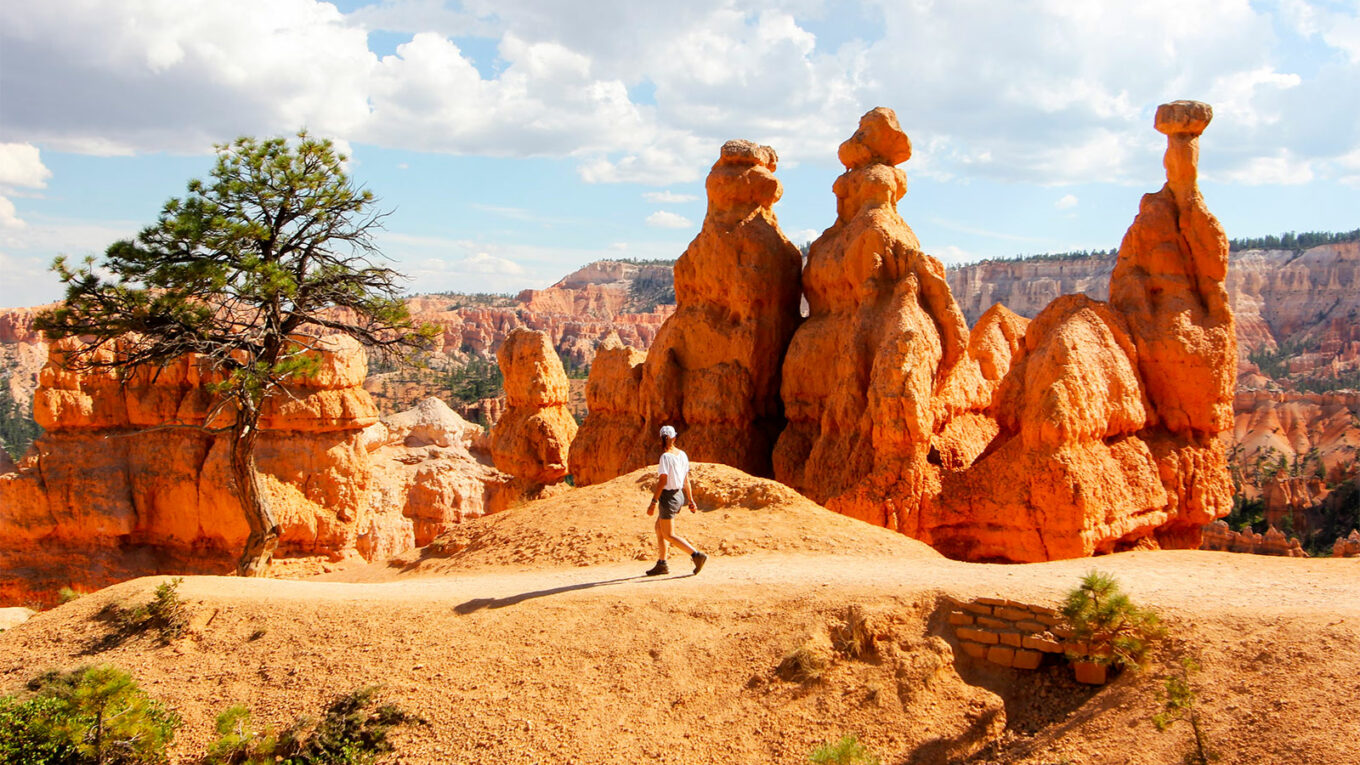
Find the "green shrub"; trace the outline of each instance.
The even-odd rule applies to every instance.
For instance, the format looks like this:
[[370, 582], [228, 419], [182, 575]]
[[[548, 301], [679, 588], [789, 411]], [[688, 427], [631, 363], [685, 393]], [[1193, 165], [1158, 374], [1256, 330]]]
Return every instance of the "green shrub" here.
[[836, 742], [827, 742], [818, 747], [809, 757], [810, 762], [819, 765], [879, 765], [879, 758], [862, 745], [854, 735], [846, 735]]
[[224, 711], [217, 719], [218, 740], [211, 745], [203, 761], [207, 765], [257, 765], [280, 762], [290, 765], [365, 765], [376, 761], [378, 755], [392, 751], [388, 735], [392, 728], [406, 724], [425, 724], [424, 720], [393, 705], [377, 703], [378, 687], [369, 687], [341, 696], [330, 705], [321, 719], [301, 717], [276, 736], [270, 729], [255, 729], [248, 710], [240, 704]]
[[115, 647], [131, 637], [151, 629], [155, 630], [164, 645], [183, 636], [188, 627], [188, 606], [178, 592], [178, 587], [183, 581], [183, 577], [176, 577], [157, 585], [150, 603], [130, 609], [126, 609], [112, 603], [102, 608], [98, 617], [114, 625], [115, 631], [99, 639], [91, 650], [105, 650]]
[[207, 765], [258, 765], [275, 762], [275, 754], [277, 750], [277, 739], [271, 732], [256, 729], [252, 723], [251, 714], [244, 705], [237, 704], [224, 711], [217, 717], [215, 729], [219, 737], [208, 749], [203, 761]]
[[1074, 639], [1089, 645], [1089, 656], [1072, 655], [1068, 658], [1087, 660], [1119, 667], [1138, 668], [1150, 642], [1163, 634], [1158, 617], [1153, 611], [1136, 607], [1122, 591], [1112, 575], [1093, 570], [1082, 578], [1080, 585], [1069, 593], [1063, 604], [1062, 613], [1074, 633]]
[[39, 676], [28, 683], [31, 696], [24, 701], [12, 696], [0, 698], [0, 761], [38, 765], [128, 765], [166, 762], [165, 750], [180, 722], [178, 716], [147, 696], [126, 672], [107, 666], [92, 666], [65, 673], [52, 671]]
[[63, 605], [78, 599], [86, 594], [70, 587], [62, 587], [58, 592], [57, 600], [59, 604]]
[[162, 582], [155, 588], [153, 599], [147, 607], [149, 625], [159, 632], [164, 643], [182, 637], [188, 626], [188, 610], [185, 602], [178, 592], [178, 587], [183, 581], [183, 577], [176, 577], [166, 582]]

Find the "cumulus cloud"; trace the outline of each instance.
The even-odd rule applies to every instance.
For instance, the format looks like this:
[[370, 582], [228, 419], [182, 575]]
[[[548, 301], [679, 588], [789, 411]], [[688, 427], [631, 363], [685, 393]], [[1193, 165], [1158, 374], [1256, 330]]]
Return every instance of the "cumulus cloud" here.
[[480, 252], [472, 256], [454, 262], [454, 269], [470, 273], [483, 274], [518, 275], [524, 273], [523, 267], [507, 259], [496, 257], [484, 252]]
[[932, 253], [944, 263], [948, 265], [954, 265], [972, 262], [980, 259], [973, 254], [963, 249], [953, 245], [946, 245], [939, 248]]
[[688, 218], [672, 212], [659, 210], [649, 215], [645, 220], [647, 225], [656, 227], [665, 228], [683, 229], [693, 227], [693, 223]]
[[1063, 196], [1056, 201], [1054, 207], [1060, 210], [1066, 210], [1077, 206], [1079, 199], [1074, 195], [1069, 193]]
[[1271, 155], [1251, 158], [1239, 167], [1226, 171], [1210, 175], [1211, 179], [1246, 185], [1299, 185], [1308, 183], [1314, 179], [1315, 175], [1311, 162], [1299, 158], [1287, 150], [1280, 150]]
[[[192, 5], [149, 0], [88, 5], [54, 0], [7, 5], [0, 28], [0, 87], [13, 107], [0, 114], [0, 134], [60, 150], [99, 153], [197, 151], [241, 133], [286, 134], [305, 124], [318, 134], [395, 148], [463, 154], [570, 157], [586, 182], [681, 183], [700, 179], [726, 138], [748, 138], [775, 146], [785, 164], [834, 163], [835, 149], [864, 111], [880, 104], [894, 107], [919, 148], [907, 171], [945, 180], [965, 175], [1031, 183], [1142, 182], [1157, 172], [1161, 138], [1151, 131], [1152, 108], [1175, 97], [1213, 100], [1220, 114], [1206, 146], [1205, 167], [1233, 178], [1281, 148], [1309, 164], [1317, 177], [1337, 176], [1336, 160], [1356, 148], [1360, 106], [1335, 97], [1360, 78], [1360, 15], [1353, 7], [1292, 2], [1263, 7], [1244, 0], [1040, 2], [861, 3], [849, 9], [873, 20], [855, 37], [829, 43], [816, 33], [829, 10], [816, 1], [768, 0], [739, 6], [730, 0], [667, 4], [601, 0], [586, 12], [572, 3], [467, 1], [453, 7], [434, 0], [380, 0], [346, 15], [322, 0], [202, 0]], [[1310, 72], [1290, 71], [1275, 28], [1282, 23], [1343, 53]], [[497, 67], [479, 69], [458, 41], [472, 37], [495, 42]], [[372, 29], [411, 35], [392, 55], [376, 56], [367, 46]], [[1312, 127], [1282, 129], [1278, 115], [1325, 110]], [[634, 100], [631, 89], [646, 84], [647, 99]]]
[[26, 223], [18, 217], [16, 209], [13, 203], [6, 197], [0, 195], [0, 229], [20, 229], [26, 227]]
[[42, 162], [39, 149], [29, 143], [0, 143], [0, 186], [14, 186], [40, 189], [46, 187], [46, 181], [53, 174]]

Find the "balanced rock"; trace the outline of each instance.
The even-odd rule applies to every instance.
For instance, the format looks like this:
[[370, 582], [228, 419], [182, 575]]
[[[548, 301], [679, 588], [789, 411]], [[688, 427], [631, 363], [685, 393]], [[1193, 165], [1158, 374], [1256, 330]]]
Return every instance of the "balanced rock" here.
[[[674, 425], [691, 460], [727, 464], [754, 475], [771, 475], [770, 451], [785, 422], [779, 398], [781, 366], [788, 343], [799, 320], [799, 278], [802, 256], [779, 228], [772, 207], [783, 191], [774, 173], [778, 159], [773, 149], [746, 141], [727, 141], [706, 181], [708, 207], [703, 227], [675, 265], [676, 312], [662, 325], [641, 367], [615, 347], [610, 362], [597, 355], [587, 392], [590, 413], [582, 430], [580, 447], [573, 450], [572, 471], [579, 486], [611, 478], [653, 462], [661, 450], [657, 432], [663, 424]], [[605, 407], [597, 421], [597, 401]]]
[[568, 474], [568, 454], [579, 427], [568, 409], [569, 385], [563, 366], [546, 333], [520, 328], [510, 333], [498, 351], [497, 357], [504, 380], [507, 408], [492, 431], [490, 448], [493, 459], [499, 470], [532, 483], [547, 484], [559, 481]]
[[1159, 192], [1143, 196], [1138, 215], [1124, 238], [1111, 279], [1110, 304], [1127, 317], [1139, 367], [1153, 411], [1148, 440], [1157, 453], [1163, 481], [1170, 495], [1169, 521], [1156, 532], [1163, 543], [1178, 547], [1198, 547], [1201, 527], [1230, 510], [1232, 492], [1219, 433], [1232, 428], [1237, 348], [1234, 319], [1225, 285], [1229, 251], [1226, 232], [1207, 208], [1197, 185], [1198, 138], [1213, 115], [1207, 103], [1179, 101], [1158, 108], [1157, 128], [1169, 136], [1165, 159], [1167, 182]]
[[948, 288], [941, 262], [921, 251], [918, 239], [895, 208], [906, 191], [906, 174], [892, 164], [910, 157], [910, 142], [890, 109], [878, 108], [865, 115], [856, 134], [841, 147], [840, 158], [848, 170], [833, 183], [838, 215], [836, 222], [811, 244], [802, 282], [810, 314], [794, 335], [784, 365], [781, 391], [788, 424], [775, 446], [773, 461], [776, 478], [838, 512], [910, 532], [915, 529], [921, 498], [938, 492], [938, 467], [927, 460], [937, 423], [933, 400], [947, 376], [966, 354], [969, 335], [964, 319]]

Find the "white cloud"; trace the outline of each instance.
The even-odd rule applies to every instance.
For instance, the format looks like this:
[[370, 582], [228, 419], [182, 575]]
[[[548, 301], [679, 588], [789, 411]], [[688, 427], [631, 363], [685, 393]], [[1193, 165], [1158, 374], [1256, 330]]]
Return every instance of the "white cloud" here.
[[11, 255], [0, 248], [0, 274], [4, 275], [0, 280], [0, 307], [35, 306], [54, 302], [62, 297], [63, 292], [59, 282], [48, 269], [49, 258]]
[[525, 273], [525, 268], [512, 261], [491, 255], [485, 252], [479, 252], [469, 257], [453, 262], [455, 270], [475, 274], [520, 275]]
[[804, 229], [793, 232], [790, 238], [793, 243], [800, 246], [805, 243], [809, 243], [816, 240], [820, 236], [822, 232], [815, 229]]
[[26, 227], [26, 223], [18, 217], [14, 204], [6, 197], [0, 195], [0, 229], [21, 229]]
[[1069, 193], [1063, 196], [1056, 201], [1054, 207], [1060, 210], [1064, 210], [1072, 208], [1078, 205], [1079, 199], [1074, 195]]
[[698, 197], [692, 194], [683, 194], [665, 190], [657, 192], [645, 192], [642, 194], [643, 198], [649, 201], [662, 204], [676, 204], [696, 201]]
[[692, 228], [694, 224], [686, 217], [667, 211], [656, 211], [649, 215], [645, 220], [647, 225], [656, 227], [680, 229]]
[[1226, 171], [1207, 175], [1210, 179], [1251, 186], [1260, 185], [1299, 185], [1309, 183], [1315, 176], [1311, 161], [1299, 158], [1286, 149], [1282, 149], [1269, 156], [1254, 157], [1236, 168]]
[[42, 162], [39, 149], [28, 143], [0, 143], [0, 186], [16, 186], [40, 189], [46, 187], [46, 181], [53, 174]]
[[945, 245], [929, 253], [935, 256], [947, 265], [954, 265], [972, 262], [980, 259], [975, 255], [954, 245]]
[[[1146, 182], [1159, 172], [1160, 138], [1150, 128], [1155, 105], [1182, 96], [1212, 100], [1221, 115], [1205, 142], [1205, 162], [1229, 178], [1283, 147], [1328, 177], [1330, 163], [1356, 148], [1360, 107], [1335, 98], [1360, 77], [1360, 13], [1335, 5], [1254, 5], [1246, 0], [991, 3], [982, 1], [865, 3], [857, 12], [874, 20], [857, 38], [833, 47], [813, 36], [814, 20], [831, 12], [819, 2], [768, 0], [741, 6], [728, 0], [662, 4], [599, 0], [588, 14], [569, 3], [466, 1], [453, 10], [434, 0], [382, 0], [346, 16], [321, 0], [201, 0], [193, 4], [146, 0], [88, 5], [54, 0], [7, 5], [0, 29], [0, 82], [8, 101], [32, 105], [0, 114], [0, 133], [61, 150], [107, 154], [137, 151], [198, 151], [240, 133], [285, 135], [306, 124], [314, 133], [395, 148], [478, 155], [571, 157], [586, 182], [682, 183], [701, 179], [725, 139], [741, 137], [773, 145], [787, 164], [833, 164], [836, 147], [870, 106], [893, 106], [919, 148], [908, 170], [943, 180], [975, 175], [1025, 183]], [[1290, 71], [1275, 28], [1281, 20], [1345, 53], [1310, 75]], [[454, 38], [493, 38], [498, 46], [495, 73], [484, 75]], [[366, 47], [370, 29], [412, 34], [393, 54], [379, 58]], [[1320, 108], [1328, 114], [1307, 127], [1283, 127], [1281, 119]], [[647, 84], [648, 103], [633, 101], [629, 88]]]
[[[134, 236], [140, 228], [136, 223], [117, 221], [92, 221], [45, 217], [29, 214], [18, 228], [0, 224], [0, 306], [31, 306], [58, 300], [62, 295], [62, 285], [49, 268], [52, 258], [60, 253], [76, 260], [101, 253], [114, 241]], [[0, 218], [5, 218], [5, 206], [0, 202]]]

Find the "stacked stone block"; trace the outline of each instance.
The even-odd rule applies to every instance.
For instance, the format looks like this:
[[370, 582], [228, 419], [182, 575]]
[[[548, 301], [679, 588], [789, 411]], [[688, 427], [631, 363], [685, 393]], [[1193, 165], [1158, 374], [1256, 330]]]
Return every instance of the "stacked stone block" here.
[[1071, 640], [1073, 633], [1063, 625], [1061, 616], [1052, 608], [1004, 599], [984, 597], [958, 604], [948, 615], [948, 623], [953, 627], [961, 649], [969, 656], [1005, 667], [1029, 670], [1038, 669], [1045, 654], [1083, 653], [1082, 646]]

